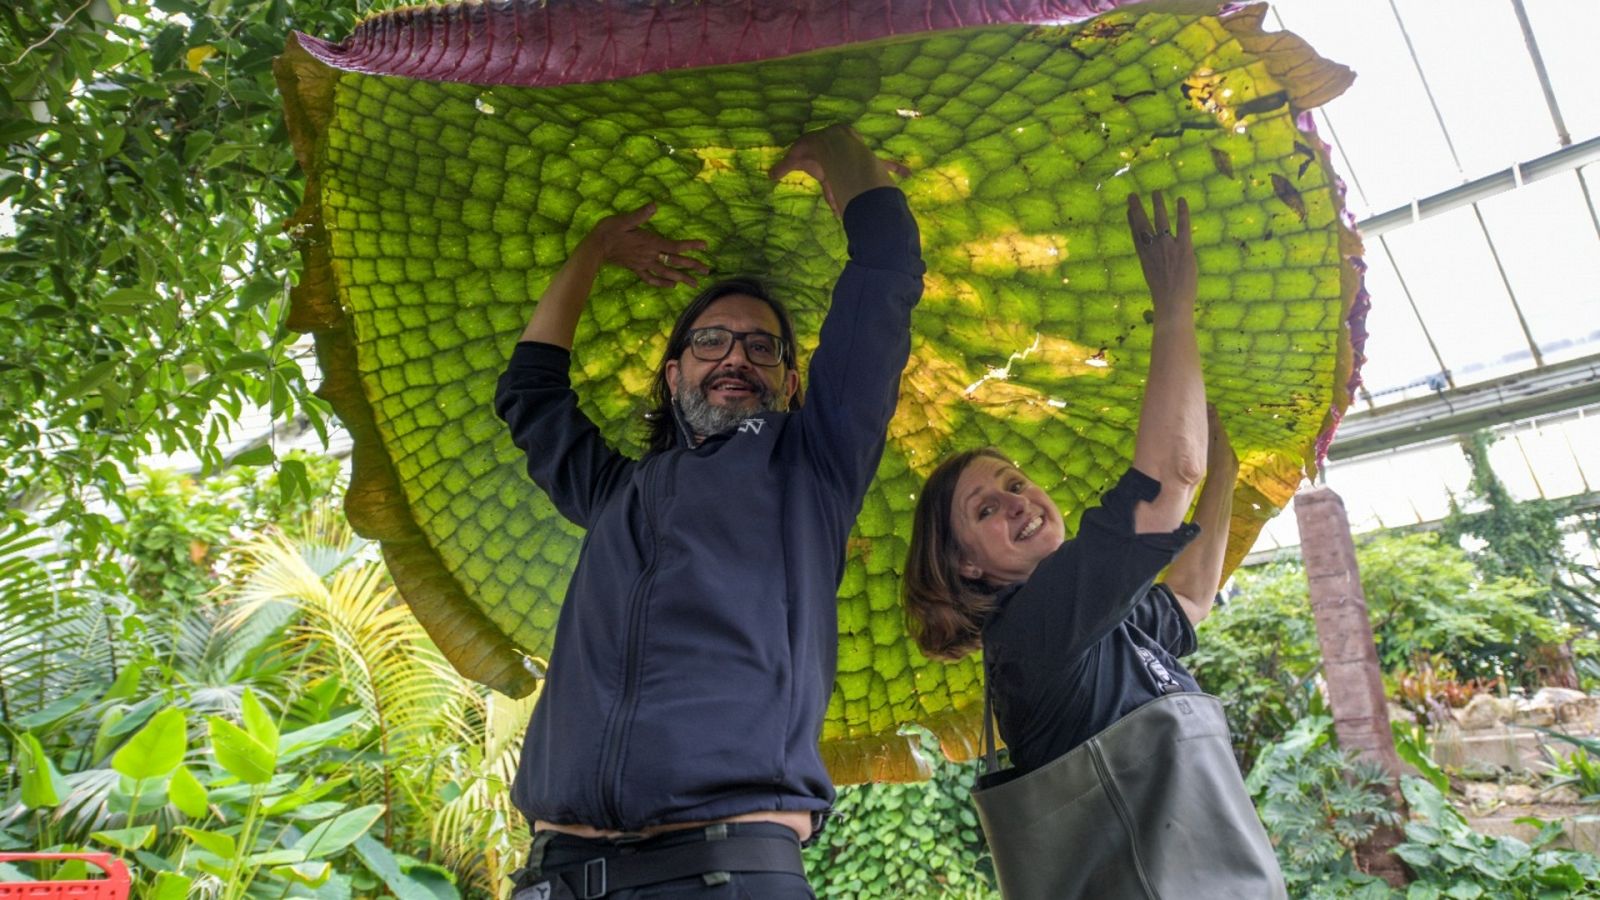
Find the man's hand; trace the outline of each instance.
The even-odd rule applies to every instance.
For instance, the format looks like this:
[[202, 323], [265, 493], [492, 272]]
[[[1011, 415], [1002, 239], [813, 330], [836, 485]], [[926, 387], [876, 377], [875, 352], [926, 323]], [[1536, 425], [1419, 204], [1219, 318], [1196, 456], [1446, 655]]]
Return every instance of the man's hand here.
[[675, 282], [697, 287], [696, 273], [703, 275], [709, 273], [709, 266], [686, 253], [705, 250], [706, 242], [698, 240], [670, 240], [642, 226], [656, 213], [656, 204], [650, 203], [633, 211], [618, 213], [599, 220], [578, 246], [578, 253], [596, 253], [601, 262], [627, 268], [647, 283], [659, 287], [671, 287]]
[[1191, 319], [1197, 291], [1197, 266], [1191, 240], [1189, 213], [1186, 201], [1180, 197], [1176, 206], [1176, 233], [1170, 229], [1166, 204], [1160, 191], [1154, 191], [1151, 197], [1155, 220], [1152, 225], [1137, 194], [1130, 194], [1128, 200], [1128, 220], [1145, 278], [1151, 290], [1156, 315], [1163, 318], [1174, 315], [1184, 315]]
[[633, 271], [645, 282], [656, 287], [670, 287], [676, 282], [696, 286], [695, 272], [705, 274], [710, 270], [702, 261], [686, 255], [687, 251], [704, 249], [706, 243], [696, 240], [672, 241], [642, 226], [657, 210], [652, 202], [632, 211], [611, 215], [598, 221], [553, 276], [539, 300], [521, 337], [521, 341], [536, 341], [571, 349], [578, 321], [599, 270], [606, 264], [615, 264]]
[[769, 173], [774, 182], [790, 172], [800, 171], [810, 175], [821, 184], [825, 199], [836, 215], [841, 217], [844, 209], [854, 197], [870, 189], [893, 185], [893, 175], [904, 175], [909, 172], [902, 164], [881, 159], [872, 153], [853, 129], [842, 123], [801, 135]]

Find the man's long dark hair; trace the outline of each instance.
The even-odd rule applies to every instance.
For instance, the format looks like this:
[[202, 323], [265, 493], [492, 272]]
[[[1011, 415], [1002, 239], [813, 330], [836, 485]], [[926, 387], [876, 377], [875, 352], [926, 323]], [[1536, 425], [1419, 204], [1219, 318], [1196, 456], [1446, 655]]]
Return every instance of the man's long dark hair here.
[[[762, 301], [771, 308], [779, 320], [783, 345], [783, 363], [791, 370], [796, 369], [796, 342], [794, 329], [787, 309], [773, 294], [764, 282], [755, 277], [740, 276], [717, 281], [703, 289], [679, 315], [669, 336], [668, 343], [652, 383], [651, 400], [652, 408], [646, 415], [647, 440], [646, 453], [654, 453], [674, 447], [679, 426], [673, 409], [666, 368], [667, 362], [679, 358], [686, 349], [689, 331], [693, 324], [717, 299], [734, 294], [747, 295]], [[800, 408], [803, 400], [803, 386], [797, 389], [789, 404], [791, 410]]]

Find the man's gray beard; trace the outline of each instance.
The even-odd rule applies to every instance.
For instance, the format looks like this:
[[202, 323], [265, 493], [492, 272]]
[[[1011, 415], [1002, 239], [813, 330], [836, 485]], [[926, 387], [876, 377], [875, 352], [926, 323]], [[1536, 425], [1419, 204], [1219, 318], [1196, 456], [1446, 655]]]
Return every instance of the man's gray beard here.
[[760, 411], [781, 410], [784, 406], [776, 394], [757, 379], [753, 380], [758, 390], [756, 407], [747, 411], [714, 405], [707, 399], [702, 385], [690, 385], [680, 369], [676, 381], [676, 403], [684, 424], [692, 433], [702, 438], [722, 434], [733, 430], [745, 419]]

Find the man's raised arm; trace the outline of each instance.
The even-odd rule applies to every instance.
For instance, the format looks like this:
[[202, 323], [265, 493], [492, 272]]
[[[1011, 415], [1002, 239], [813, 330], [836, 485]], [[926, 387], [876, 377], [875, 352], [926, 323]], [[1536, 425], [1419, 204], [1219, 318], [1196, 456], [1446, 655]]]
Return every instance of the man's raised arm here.
[[904, 167], [878, 158], [848, 126], [837, 125], [801, 136], [772, 171], [774, 179], [797, 170], [816, 177], [831, 208], [841, 218], [848, 241], [849, 259], [835, 286], [829, 312], [822, 325], [819, 345], [811, 360], [804, 417], [807, 442], [816, 465], [858, 505], [876, 469], [898, 397], [899, 379], [910, 353], [910, 312], [921, 297], [923, 267], [918, 230], [902, 193], [893, 186], [893, 174], [906, 174]]
[[694, 273], [708, 271], [703, 263], [685, 253], [705, 247], [702, 241], [673, 241], [642, 227], [655, 211], [654, 203], [639, 209], [605, 217], [583, 238], [543, 292], [497, 387], [495, 411], [507, 424], [515, 443], [526, 455], [529, 474], [568, 520], [587, 528], [592, 514], [632, 463], [609, 446], [579, 407], [569, 379], [571, 351], [577, 324], [600, 268], [607, 263], [627, 267], [648, 283], [662, 288], [675, 283], [695, 284]]

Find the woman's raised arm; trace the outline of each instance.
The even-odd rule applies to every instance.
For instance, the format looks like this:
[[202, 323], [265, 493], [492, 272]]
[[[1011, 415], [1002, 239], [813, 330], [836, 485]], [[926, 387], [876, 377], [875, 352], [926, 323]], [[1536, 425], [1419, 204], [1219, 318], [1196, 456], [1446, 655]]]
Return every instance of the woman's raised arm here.
[[1139, 503], [1133, 512], [1136, 533], [1167, 532], [1176, 529], [1183, 521], [1196, 487], [1204, 474], [1206, 435], [1205, 393], [1195, 332], [1194, 311], [1197, 287], [1197, 268], [1192, 244], [1187, 202], [1177, 200], [1175, 230], [1170, 226], [1164, 198], [1158, 190], [1152, 194], [1153, 225], [1137, 195], [1129, 196], [1128, 218], [1136, 249], [1153, 301], [1153, 332], [1150, 364], [1134, 450], [1133, 466], [1161, 483], [1161, 493], [1152, 501]]

